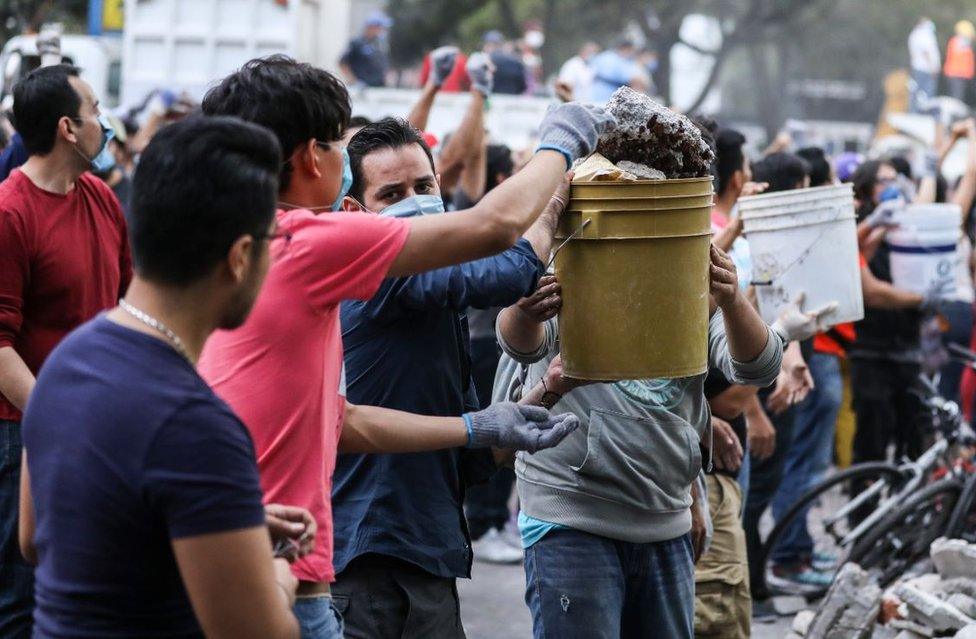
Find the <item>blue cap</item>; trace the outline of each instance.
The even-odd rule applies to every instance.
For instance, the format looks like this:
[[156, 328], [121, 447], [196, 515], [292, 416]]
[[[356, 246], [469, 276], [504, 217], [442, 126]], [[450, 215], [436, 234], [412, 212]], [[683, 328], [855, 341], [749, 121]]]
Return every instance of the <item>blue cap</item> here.
[[389, 28], [393, 25], [393, 21], [386, 13], [381, 10], [375, 10], [370, 13], [365, 22], [366, 26], [379, 26], [385, 28]]
[[484, 34], [483, 38], [483, 42], [488, 43], [500, 44], [505, 41], [505, 37], [500, 31], [496, 30], [491, 30]]

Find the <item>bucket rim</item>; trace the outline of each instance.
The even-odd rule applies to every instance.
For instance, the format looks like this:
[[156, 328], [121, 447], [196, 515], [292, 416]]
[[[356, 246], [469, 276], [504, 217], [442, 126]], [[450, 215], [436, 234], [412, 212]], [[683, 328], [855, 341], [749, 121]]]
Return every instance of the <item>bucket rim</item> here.
[[713, 178], [709, 175], [704, 177], [664, 179], [625, 180], [603, 180], [571, 182], [571, 186], [604, 185], [612, 185], [616, 186], [625, 185], [671, 184], [707, 182], [713, 182]]
[[776, 199], [791, 198], [802, 196], [812, 195], [819, 192], [824, 193], [832, 191], [836, 192], [838, 196], [848, 194], [853, 195], [853, 186], [849, 183], [843, 183], [838, 185], [830, 185], [783, 191], [740, 197], [737, 202], [741, 208], [743, 204], [749, 204], [755, 202], [768, 202]]
[[676, 200], [693, 198], [714, 197], [714, 193], [691, 194], [667, 195], [641, 196], [631, 196], [633, 195], [613, 197], [615, 196], [587, 197], [571, 197], [569, 201], [576, 200], [582, 200], [586, 201], [601, 200], [628, 201], [655, 200]]

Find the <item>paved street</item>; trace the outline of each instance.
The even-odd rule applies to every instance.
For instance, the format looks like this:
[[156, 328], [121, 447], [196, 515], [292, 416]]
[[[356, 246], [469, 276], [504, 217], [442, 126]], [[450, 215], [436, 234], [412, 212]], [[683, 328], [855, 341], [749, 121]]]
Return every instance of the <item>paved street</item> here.
[[[528, 610], [524, 602], [524, 573], [521, 566], [496, 566], [475, 561], [472, 580], [459, 580], [459, 587], [465, 631], [469, 639], [522, 639], [531, 637], [531, 622]], [[752, 636], [756, 639], [782, 639], [788, 632], [793, 617], [787, 617], [773, 624], [755, 624]]]

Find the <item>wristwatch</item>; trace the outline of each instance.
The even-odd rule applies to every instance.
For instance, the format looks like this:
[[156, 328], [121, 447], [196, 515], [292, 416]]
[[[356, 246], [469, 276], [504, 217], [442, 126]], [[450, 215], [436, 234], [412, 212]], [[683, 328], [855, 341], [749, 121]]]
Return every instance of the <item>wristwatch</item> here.
[[545, 391], [540, 400], [540, 405], [548, 410], [553, 408], [554, 405], [560, 401], [562, 397], [560, 394], [550, 391], [548, 388], [544, 377], [540, 380]]

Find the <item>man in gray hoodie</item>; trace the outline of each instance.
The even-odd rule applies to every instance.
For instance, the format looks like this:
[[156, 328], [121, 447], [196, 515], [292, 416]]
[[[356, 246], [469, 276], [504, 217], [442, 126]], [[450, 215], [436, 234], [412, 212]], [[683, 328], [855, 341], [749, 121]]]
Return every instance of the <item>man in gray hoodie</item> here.
[[[519, 454], [515, 463], [521, 507], [519, 526], [526, 554], [527, 602], [532, 613], [535, 637], [610, 639], [641, 637], [693, 638], [694, 562], [702, 550], [701, 524], [693, 526], [693, 484], [703, 464], [699, 444], [710, 424], [710, 411], [703, 392], [704, 375], [675, 379], [648, 379], [589, 384], [562, 376], [558, 334], [559, 284], [544, 280], [538, 293], [502, 311], [497, 324], [498, 338], [506, 357], [523, 365], [518, 376], [499, 376], [496, 384], [509, 385], [522, 402], [576, 413], [582, 426], [558, 447], [529, 456]], [[777, 378], [784, 342], [759, 316], [738, 288], [735, 267], [726, 254], [712, 246], [710, 319], [708, 337], [709, 368], [717, 368], [736, 383], [767, 386]], [[501, 362], [500, 370], [511, 369], [511, 362]]]

